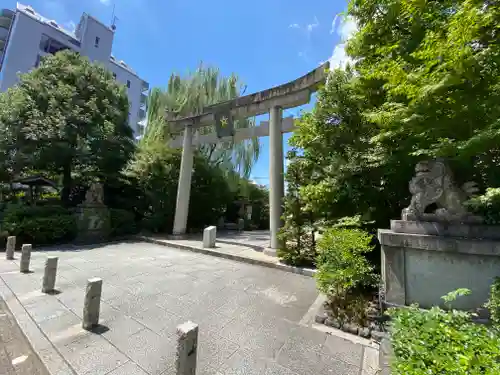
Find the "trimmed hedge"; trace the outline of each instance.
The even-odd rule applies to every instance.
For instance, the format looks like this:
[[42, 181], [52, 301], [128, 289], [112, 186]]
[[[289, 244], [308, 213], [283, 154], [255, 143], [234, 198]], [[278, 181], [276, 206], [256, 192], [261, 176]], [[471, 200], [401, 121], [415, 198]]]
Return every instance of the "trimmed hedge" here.
[[36, 245], [47, 245], [60, 243], [70, 241], [76, 236], [77, 228], [75, 217], [71, 211], [61, 206], [31, 206], [20, 204], [12, 204], [7, 206], [4, 212], [2, 227], [9, 235], [15, 235], [18, 239], [17, 244], [29, 243]]

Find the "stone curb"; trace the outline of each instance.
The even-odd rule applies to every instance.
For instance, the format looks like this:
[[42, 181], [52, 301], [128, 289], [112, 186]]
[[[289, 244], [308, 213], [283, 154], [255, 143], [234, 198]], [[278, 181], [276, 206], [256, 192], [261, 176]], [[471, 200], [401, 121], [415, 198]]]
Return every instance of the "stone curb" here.
[[243, 243], [236, 241], [228, 240], [223, 238], [215, 240], [217, 241], [217, 242], [226, 244], [239, 246], [246, 247], [250, 248], [259, 252], [264, 252], [266, 248], [267, 247], [256, 245]]
[[10, 289], [0, 276], [0, 295], [4, 300], [29, 343], [48, 371], [52, 375], [77, 375], [76, 371], [70, 366], [59, 352], [55, 348], [50, 341], [41, 330], [19, 301], [14, 293]]
[[379, 365], [381, 370], [380, 375], [391, 375], [392, 371], [391, 370], [390, 362], [393, 355], [392, 347], [389, 336], [385, 336], [381, 341], [380, 345], [379, 356]]
[[210, 250], [199, 247], [181, 244], [167, 240], [159, 240], [144, 236], [135, 236], [135, 239], [168, 247], [172, 247], [177, 249], [190, 251], [223, 258], [237, 261], [281, 270], [287, 272], [298, 274], [305, 276], [313, 277], [317, 270], [294, 267], [279, 263], [273, 263], [257, 259], [248, 258], [234, 254], [229, 254], [215, 250]]

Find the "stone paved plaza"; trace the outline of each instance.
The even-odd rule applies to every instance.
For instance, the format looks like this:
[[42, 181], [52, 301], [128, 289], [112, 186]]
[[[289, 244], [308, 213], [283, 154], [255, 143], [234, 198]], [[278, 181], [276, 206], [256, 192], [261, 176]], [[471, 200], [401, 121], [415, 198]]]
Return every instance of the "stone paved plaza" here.
[[[375, 368], [363, 366], [363, 354], [372, 348], [299, 324], [318, 297], [313, 278], [201, 254], [193, 253], [152, 244], [129, 242], [76, 249], [32, 252], [31, 274], [19, 274], [19, 252], [14, 261], [0, 260], [1, 287], [16, 295], [15, 301], [24, 308], [51, 344], [51, 349], [41, 350], [40, 357], [46, 361], [55, 348], [71, 368], [71, 374], [115, 375], [173, 374], [176, 330], [177, 325], [189, 320], [199, 324], [198, 374], [211, 374], [320, 375], [325, 374], [348, 375], [374, 375]], [[104, 280], [99, 330], [91, 333], [80, 329], [86, 280], [93, 277], [100, 277]], [[60, 257], [56, 286], [59, 294], [45, 295], [40, 292], [44, 262], [48, 254]]]

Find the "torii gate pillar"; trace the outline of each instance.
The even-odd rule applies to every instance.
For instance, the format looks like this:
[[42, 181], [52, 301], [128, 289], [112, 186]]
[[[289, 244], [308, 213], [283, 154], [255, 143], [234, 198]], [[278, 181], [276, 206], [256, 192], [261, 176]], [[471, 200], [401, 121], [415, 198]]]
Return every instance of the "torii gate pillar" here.
[[180, 172], [178, 183], [176, 206], [173, 231], [173, 235], [184, 235], [186, 232], [188, 216], [191, 185], [193, 162], [193, 148], [192, 144], [193, 132], [192, 126], [187, 125], [184, 130], [184, 134]]
[[280, 246], [280, 242], [278, 236], [279, 231], [282, 226], [282, 221], [281, 217], [283, 213], [284, 183], [284, 163], [283, 146], [282, 123], [282, 108], [278, 106], [273, 106], [270, 110], [269, 133], [269, 198], [270, 220], [270, 251], [265, 251], [271, 255], [275, 255], [276, 251]]

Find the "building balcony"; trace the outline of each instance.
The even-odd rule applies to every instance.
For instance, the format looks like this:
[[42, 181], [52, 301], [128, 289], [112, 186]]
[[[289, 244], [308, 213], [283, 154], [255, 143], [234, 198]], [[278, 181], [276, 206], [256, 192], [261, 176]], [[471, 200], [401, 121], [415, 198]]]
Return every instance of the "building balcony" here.
[[149, 89], [149, 83], [144, 81], [142, 83], [142, 92], [150, 90]]
[[3, 53], [6, 43], [6, 41], [1, 39], [0, 40], [0, 53]]
[[3, 16], [0, 16], [0, 28], [3, 28], [9, 30], [11, 26], [12, 22], [12, 18], [7, 17]]

